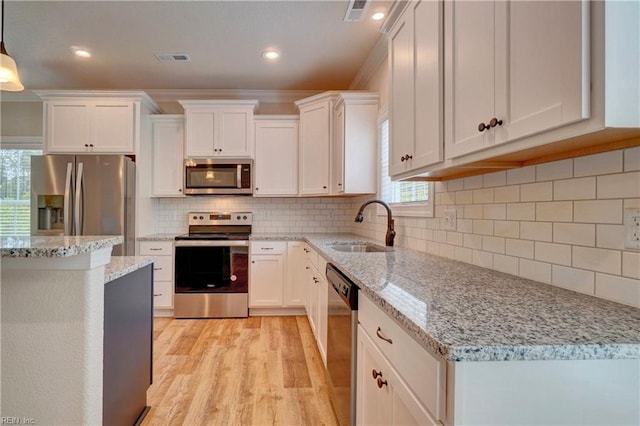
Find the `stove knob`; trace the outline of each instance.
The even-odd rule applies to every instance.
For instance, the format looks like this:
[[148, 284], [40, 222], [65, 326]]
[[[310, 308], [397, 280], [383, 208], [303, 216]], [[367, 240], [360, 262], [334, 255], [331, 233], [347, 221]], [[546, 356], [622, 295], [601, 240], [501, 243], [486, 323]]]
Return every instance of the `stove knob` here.
[[237, 220], [240, 220], [241, 218], [242, 217], [238, 215], [237, 218]]
[[204, 220], [204, 216], [200, 216], [199, 218], [200, 220]]
[[198, 217], [197, 216], [193, 216], [193, 219], [196, 220], [197, 220]]
[[243, 215], [243, 219], [246, 220], [247, 218], [246, 214], [244, 217]]

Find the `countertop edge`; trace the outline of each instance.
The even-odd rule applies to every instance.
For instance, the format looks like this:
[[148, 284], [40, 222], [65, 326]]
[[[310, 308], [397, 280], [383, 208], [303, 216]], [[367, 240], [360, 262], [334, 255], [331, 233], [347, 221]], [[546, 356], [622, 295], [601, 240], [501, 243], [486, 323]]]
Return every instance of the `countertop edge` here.
[[155, 262], [155, 257], [139, 256], [112, 256], [110, 263], [105, 266], [105, 275], [104, 282], [106, 284], [128, 274], [142, 268]]
[[[66, 236], [68, 237], [2, 237], [3, 244], [0, 253], [0, 258], [56, 258], [69, 257], [98, 250], [107, 247], [111, 247], [123, 243], [124, 239], [123, 236], [102, 236], [80, 237]], [[18, 241], [36, 240], [40, 238], [44, 239], [59, 238], [61, 242], [50, 245], [33, 243], [33, 246], [21, 247], [17, 246]], [[11, 245], [13, 238], [16, 246], [5, 246]]]

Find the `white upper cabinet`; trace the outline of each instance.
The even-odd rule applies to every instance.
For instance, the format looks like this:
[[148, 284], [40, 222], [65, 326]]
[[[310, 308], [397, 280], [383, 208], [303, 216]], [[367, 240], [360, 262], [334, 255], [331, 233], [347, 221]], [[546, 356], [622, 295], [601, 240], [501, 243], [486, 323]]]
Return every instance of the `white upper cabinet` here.
[[569, 124], [589, 117], [589, 22], [588, 3], [579, 1], [538, 2], [534, 1], [459, 2], [445, 2], [446, 54], [446, 100], [447, 104], [445, 150], [447, 158], [453, 158], [499, 144], [512, 141], [557, 127]]
[[336, 98], [335, 94], [328, 93], [319, 95], [295, 102], [300, 111], [299, 146], [299, 195], [328, 195], [330, 191], [330, 174], [329, 170], [330, 162], [330, 148], [332, 131], [333, 109]]
[[68, 91], [38, 91], [37, 94], [44, 100], [44, 136], [46, 153], [94, 153], [135, 154], [140, 144], [141, 112], [143, 105], [150, 110], [158, 110], [155, 104], [144, 92], [100, 92]]
[[151, 116], [152, 126], [152, 149], [153, 155], [152, 166], [152, 192], [153, 196], [162, 197], [180, 197], [184, 196], [183, 189], [184, 167], [183, 155], [184, 133], [184, 119], [182, 115], [170, 115], [157, 115]]
[[298, 192], [298, 126], [299, 120], [297, 116], [255, 116], [255, 179], [254, 196], [296, 196]]
[[391, 91], [390, 96], [390, 142], [389, 165], [390, 175], [394, 177], [401, 176], [420, 168], [441, 162], [443, 158], [443, 97], [442, 82], [443, 6], [441, 1], [430, 1], [422, 0], [409, 3], [391, 29], [389, 35], [389, 58]]
[[378, 167], [377, 142], [378, 134], [377, 127], [378, 105], [378, 93], [341, 93], [336, 101], [333, 121], [334, 127], [331, 168], [331, 195], [376, 193], [377, 185], [377, 171]]
[[194, 158], [202, 157], [206, 158], [215, 157], [253, 157], [253, 144], [254, 140], [253, 117], [258, 101], [253, 100], [221, 101], [181, 100], [185, 115], [185, 157]]

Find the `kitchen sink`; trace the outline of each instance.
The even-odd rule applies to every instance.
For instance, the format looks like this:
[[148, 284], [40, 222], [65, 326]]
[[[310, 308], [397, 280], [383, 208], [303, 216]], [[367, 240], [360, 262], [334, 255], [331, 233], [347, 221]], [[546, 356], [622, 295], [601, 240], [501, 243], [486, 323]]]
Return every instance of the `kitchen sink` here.
[[378, 246], [372, 244], [350, 243], [343, 243], [339, 244], [335, 244], [330, 246], [332, 249], [343, 252], [384, 252], [393, 250], [390, 248], [386, 248]]

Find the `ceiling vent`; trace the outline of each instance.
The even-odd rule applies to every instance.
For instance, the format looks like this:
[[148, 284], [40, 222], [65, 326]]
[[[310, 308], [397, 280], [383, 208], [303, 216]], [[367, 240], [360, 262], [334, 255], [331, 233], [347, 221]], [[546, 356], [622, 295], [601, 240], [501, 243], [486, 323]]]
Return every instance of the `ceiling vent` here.
[[181, 62], [186, 61], [190, 61], [190, 58], [188, 54], [155, 54], [155, 56], [159, 62], [168, 62], [179, 61]]
[[369, 4], [369, 0], [351, 0], [348, 7], [344, 20], [346, 22], [358, 22], [364, 20], [365, 12]]

